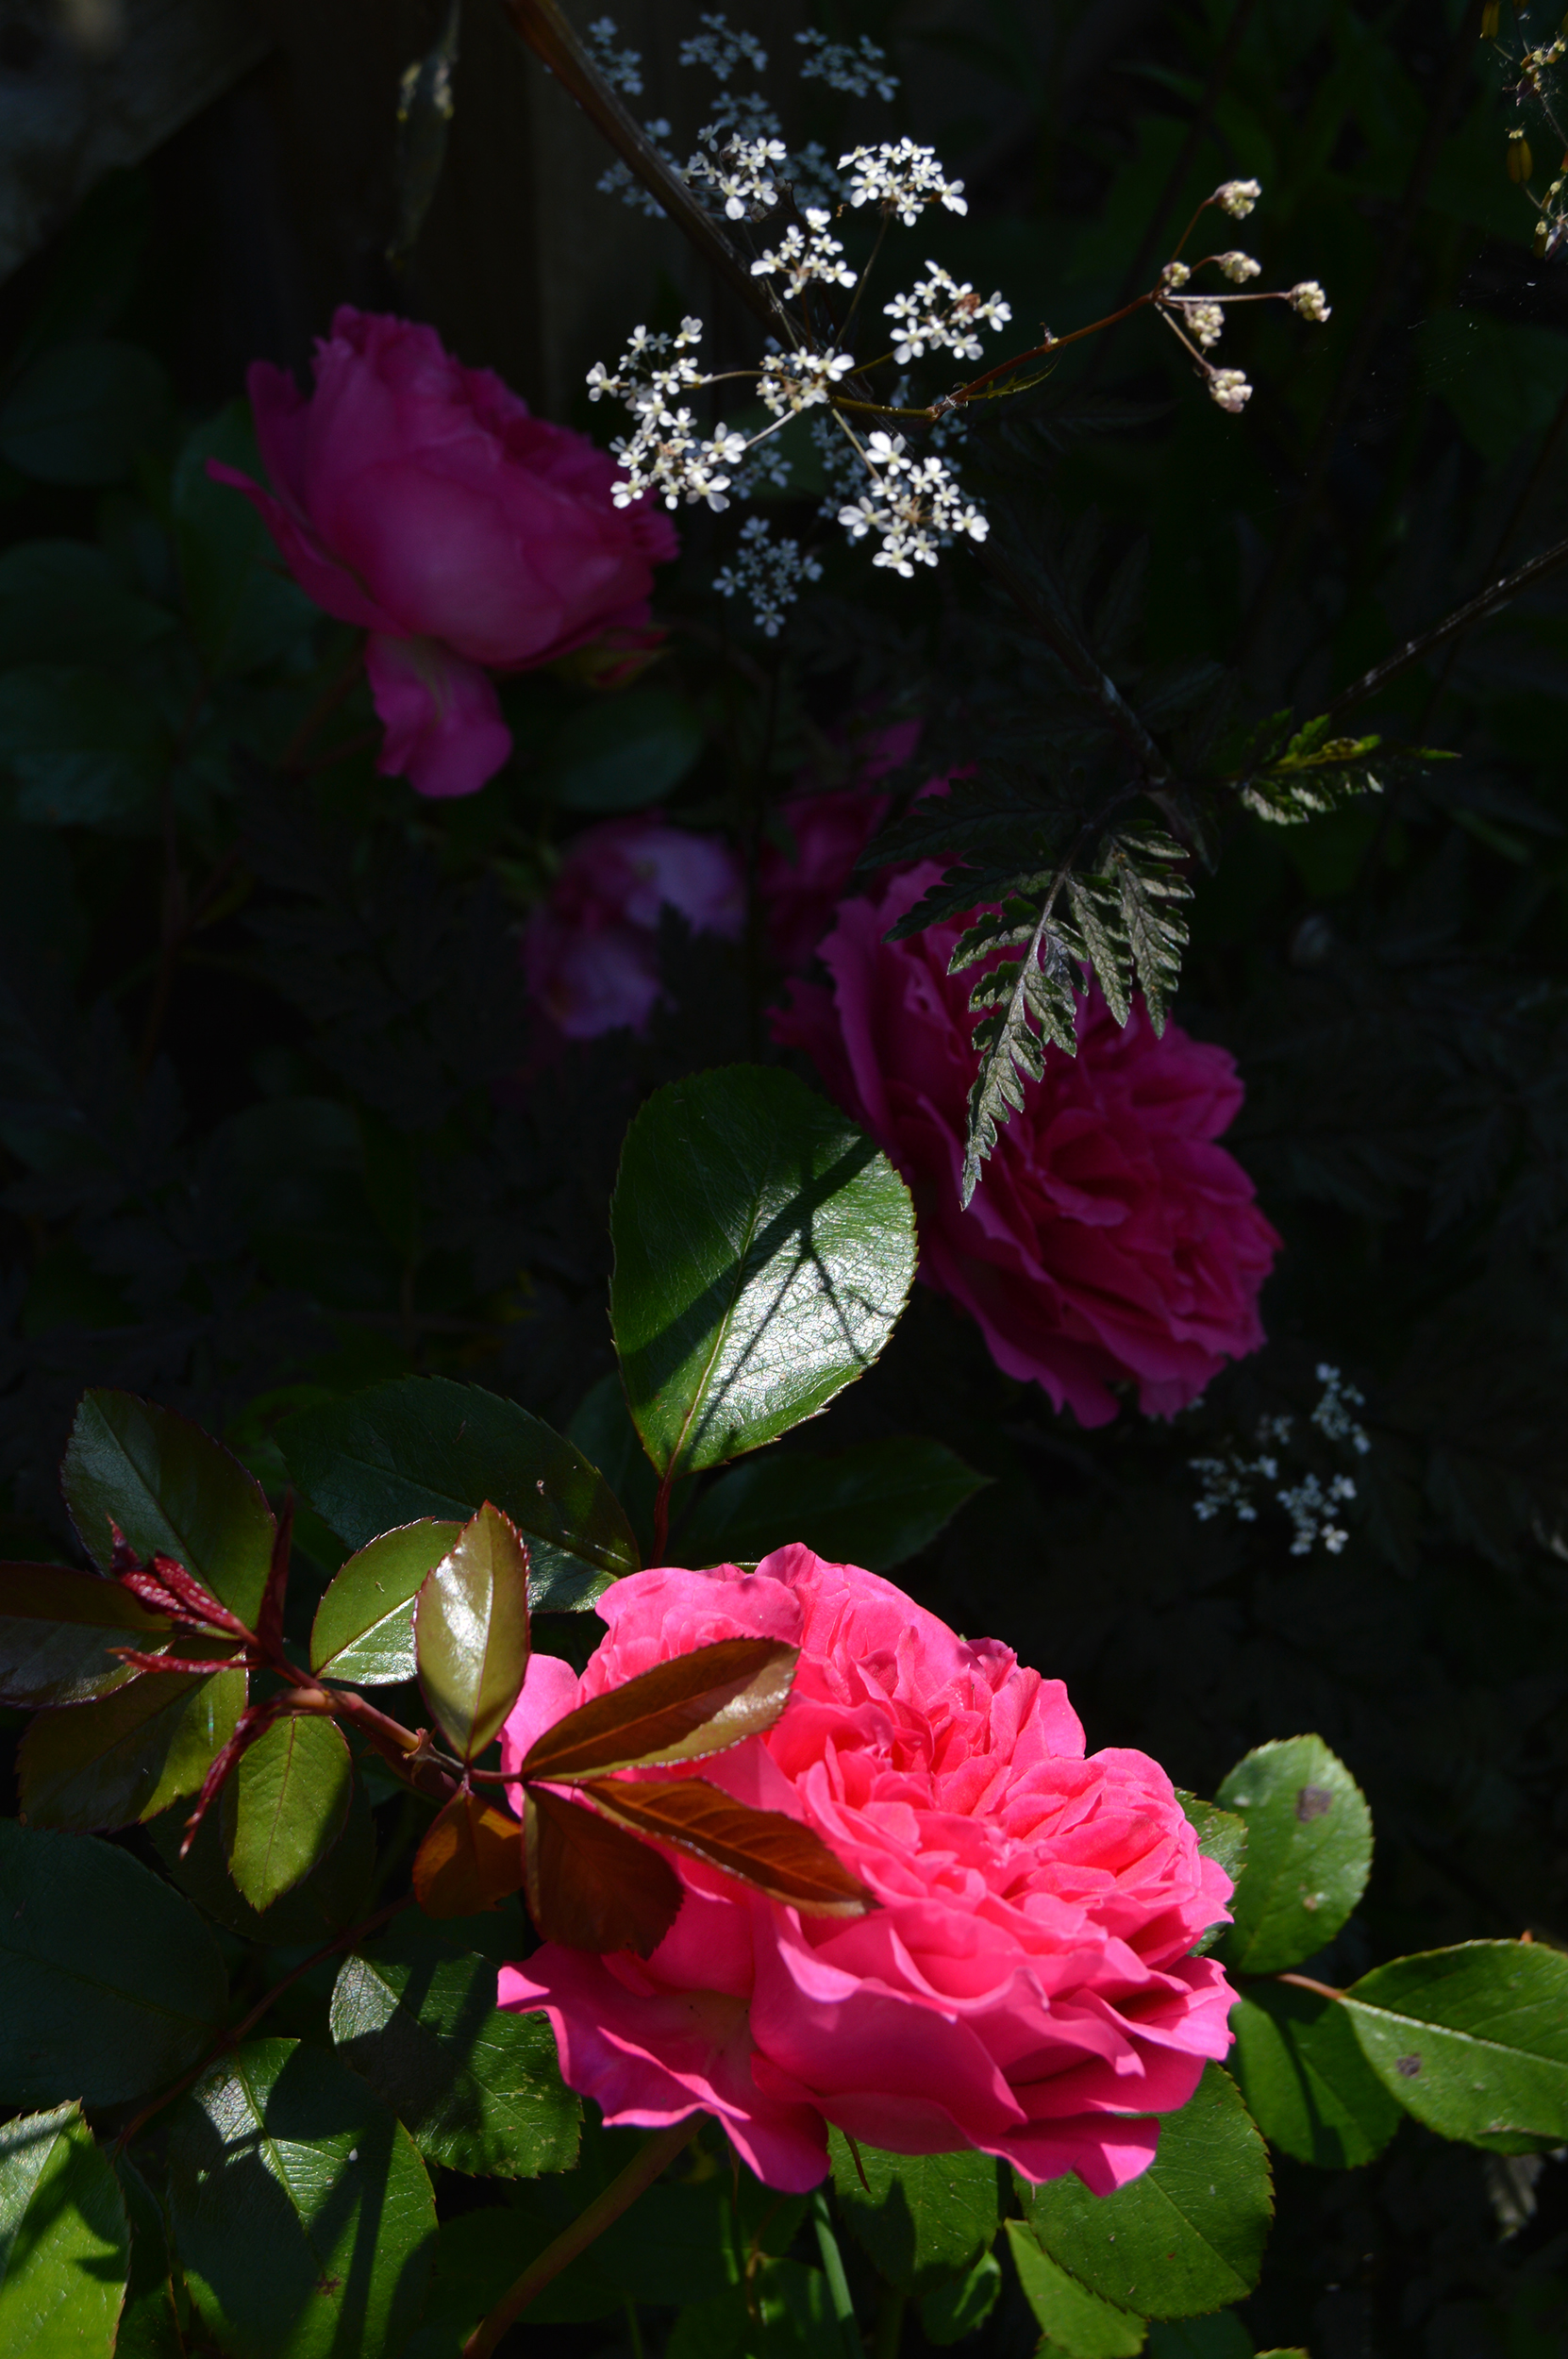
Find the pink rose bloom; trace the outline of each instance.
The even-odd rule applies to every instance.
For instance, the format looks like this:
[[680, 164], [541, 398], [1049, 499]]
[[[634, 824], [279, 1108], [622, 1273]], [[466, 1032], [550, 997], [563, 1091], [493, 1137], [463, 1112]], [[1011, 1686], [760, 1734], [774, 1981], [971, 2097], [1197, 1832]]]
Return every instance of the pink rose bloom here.
[[564, 1661], [537, 1653], [503, 1738], [503, 1766], [513, 1770], [537, 1736], [580, 1701], [704, 1643], [745, 1634], [778, 1638], [801, 1648], [790, 1703], [770, 1732], [689, 1768], [741, 1800], [805, 1821], [874, 1894], [878, 1904], [858, 1920], [801, 1916], [675, 1850], [664, 1851], [686, 1890], [674, 1926], [647, 1962], [546, 1944], [498, 1977], [502, 2006], [549, 2015], [565, 2079], [615, 2122], [659, 2128], [701, 2110], [715, 2115], [748, 2165], [772, 2186], [801, 2192], [825, 2176], [827, 2123], [881, 2149], [915, 2154], [973, 2148], [1002, 2156], [1035, 2182], [1075, 2171], [1100, 2195], [1136, 2177], [1154, 2158], [1159, 2115], [1188, 2100], [1207, 2061], [1226, 2054], [1232, 1993], [1217, 1962], [1189, 1954], [1206, 1929], [1226, 1919], [1230, 1880], [1201, 1853], [1163, 1769], [1137, 1750], [1109, 1749], [1090, 1758], [1062, 1684], [1025, 1668], [997, 1642], [964, 1642], [887, 1581], [792, 1544], [767, 1556], [755, 1571], [650, 1569], [620, 1581], [596, 1606], [609, 1630], [580, 1681]]
[[847, 900], [820, 953], [833, 987], [794, 984], [792, 1003], [773, 1017], [774, 1039], [811, 1054], [830, 1093], [882, 1146], [915, 1195], [924, 1279], [977, 1319], [995, 1362], [1009, 1376], [1036, 1382], [1088, 1427], [1117, 1414], [1111, 1381], [1131, 1379], [1145, 1414], [1171, 1415], [1199, 1395], [1225, 1363], [1263, 1344], [1257, 1299], [1281, 1241], [1258, 1208], [1247, 1174], [1217, 1142], [1244, 1098], [1232, 1057], [1170, 1025], [1159, 1039], [1140, 1001], [1121, 1029], [1096, 992], [1078, 1007], [1076, 1058], [1047, 1046], [1044, 1082], [1027, 1085], [1024, 1109], [1004, 1128], [968, 1210], [959, 1205], [968, 1099], [976, 1064], [968, 1000], [972, 976], [946, 973], [961, 923], [942, 923], [897, 944], [882, 937], [942, 873], [928, 863], [898, 875], [876, 900]]
[[[851, 887], [857, 861], [885, 821], [892, 800], [875, 782], [912, 758], [923, 729], [920, 720], [908, 720], [873, 731], [861, 739], [855, 782], [847, 787], [798, 794], [778, 805], [778, 813], [792, 839], [792, 852], [772, 843], [764, 845], [758, 863], [758, 889], [765, 912], [770, 945], [779, 964], [788, 971], [803, 967], [834, 917], [838, 902]], [[925, 793], [945, 787], [945, 781], [933, 780]]]
[[621, 1026], [644, 1026], [660, 995], [656, 933], [663, 908], [675, 909], [693, 930], [736, 940], [745, 922], [743, 880], [738, 860], [722, 839], [666, 827], [656, 816], [608, 821], [580, 833], [568, 851], [549, 898], [531, 913], [524, 929], [523, 956], [529, 990], [562, 1035], [586, 1039]]
[[422, 795], [443, 796], [474, 793], [509, 759], [511, 744], [488, 672], [531, 670], [612, 632], [624, 650], [646, 636], [653, 565], [676, 554], [676, 535], [661, 511], [643, 503], [615, 508], [616, 461], [578, 434], [537, 419], [491, 371], [462, 369], [430, 327], [342, 307], [316, 349], [314, 393], [302, 395], [287, 372], [257, 362], [247, 377], [259, 442], [275, 494], [214, 460], [208, 472], [253, 500], [295, 580], [329, 615], [367, 629], [366, 663], [376, 712], [387, 729], [378, 769], [409, 778]]

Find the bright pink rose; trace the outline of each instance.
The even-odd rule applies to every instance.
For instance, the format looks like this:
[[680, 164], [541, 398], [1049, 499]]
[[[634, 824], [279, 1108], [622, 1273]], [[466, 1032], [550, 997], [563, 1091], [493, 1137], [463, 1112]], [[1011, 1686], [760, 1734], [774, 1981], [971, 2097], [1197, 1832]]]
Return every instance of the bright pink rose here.
[[1137, 1750], [1109, 1749], [1090, 1758], [1065, 1692], [993, 1641], [964, 1642], [886, 1580], [792, 1544], [765, 1558], [755, 1572], [650, 1569], [619, 1581], [596, 1607], [610, 1630], [580, 1679], [560, 1659], [537, 1654], [503, 1738], [503, 1766], [513, 1770], [536, 1737], [581, 1700], [693, 1647], [741, 1634], [780, 1638], [801, 1648], [791, 1700], [771, 1732], [697, 1765], [696, 1772], [738, 1799], [808, 1823], [875, 1895], [877, 1905], [859, 1920], [800, 1916], [677, 1852], [666, 1851], [686, 1890], [675, 1926], [645, 1965], [627, 1951], [605, 1957], [550, 1943], [500, 1974], [500, 2004], [549, 2014], [565, 2079], [617, 2122], [658, 2128], [702, 2109], [719, 2117], [744, 2160], [770, 2185], [799, 2192], [824, 2177], [828, 2122], [880, 2149], [914, 2154], [974, 2148], [1003, 2156], [1036, 2182], [1073, 2170], [1102, 2195], [1140, 2174], [1155, 2154], [1159, 2114], [1182, 2105], [1228, 2044], [1231, 1994], [1218, 1963], [1189, 1954], [1206, 1929], [1226, 1919], [1230, 1881], [1203, 1856], [1162, 1768]]
[[693, 930], [736, 940], [744, 923], [744, 891], [740, 863], [722, 839], [666, 827], [655, 816], [609, 821], [586, 830], [572, 843], [549, 898], [531, 913], [524, 931], [523, 959], [530, 992], [562, 1035], [588, 1039], [614, 1028], [645, 1024], [660, 995], [656, 932], [663, 908], [675, 909]]
[[293, 577], [327, 613], [368, 630], [367, 667], [375, 709], [387, 730], [378, 767], [432, 796], [474, 793], [506, 761], [511, 742], [487, 672], [534, 669], [609, 632], [645, 634], [653, 565], [676, 554], [677, 539], [662, 511], [644, 503], [614, 507], [615, 460], [576, 433], [536, 419], [492, 372], [459, 367], [430, 327], [342, 307], [316, 351], [314, 393], [302, 395], [289, 374], [258, 362], [247, 377], [258, 437], [275, 496], [217, 460], [208, 472], [244, 492], [263, 516]]
[[1079, 1006], [1076, 1059], [1048, 1046], [1044, 1083], [1027, 1086], [1025, 1108], [1005, 1126], [968, 1210], [959, 1206], [968, 1098], [975, 1070], [968, 976], [946, 973], [961, 924], [944, 923], [897, 944], [882, 937], [942, 874], [929, 863], [896, 876], [878, 899], [847, 900], [819, 955], [833, 978], [832, 989], [801, 983], [773, 1023], [775, 1040], [809, 1050], [832, 1095], [877, 1140], [910, 1185], [916, 1202], [923, 1277], [976, 1318], [997, 1364], [1009, 1376], [1036, 1382], [1088, 1427], [1117, 1414], [1112, 1380], [1133, 1379], [1144, 1414], [1170, 1415], [1198, 1396], [1225, 1363], [1263, 1344], [1257, 1299], [1281, 1241], [1256, 1206], [1251, 1180], [1217, 1141], [1244, 1097], [1232, 1057], [1170, 1025], [1159, 1039], [1139, 1001], [1123, 1030], [1096, 993]]

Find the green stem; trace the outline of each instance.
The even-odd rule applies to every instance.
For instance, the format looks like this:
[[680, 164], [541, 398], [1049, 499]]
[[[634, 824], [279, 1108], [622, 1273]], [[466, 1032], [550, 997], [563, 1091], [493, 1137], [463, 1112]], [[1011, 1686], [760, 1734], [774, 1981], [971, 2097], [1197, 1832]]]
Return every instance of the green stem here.
[[463, 2347], [463, 2359], [487, 2359], [516, 2317], [554, 2278], [620, 2217], [657, 2179], [696, 2133], [701, 2116], [692, 2116], [651, 2136], [629, 2164], [561, 2234], [540, 2253], [475, 2329]]
[[907, 2299], [902, 2291], [890, 2284], [885, 2287], [880, 2303], [872, 2346], [872, 2359], [898, 2359]]
[[813, 2222], [830, 2300], [842, 2341], [845, 2359], [863, 2359], [863, 2349], [841, 2252], [824, 2191], [819, 2188], [812, 2199]]

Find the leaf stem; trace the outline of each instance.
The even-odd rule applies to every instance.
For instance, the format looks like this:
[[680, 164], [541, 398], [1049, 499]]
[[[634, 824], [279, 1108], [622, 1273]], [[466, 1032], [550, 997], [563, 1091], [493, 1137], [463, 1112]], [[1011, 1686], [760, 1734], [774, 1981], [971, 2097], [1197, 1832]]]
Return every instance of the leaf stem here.
[[464, 2343], [462, 2359], [487, 2359], [516, 2317], [552, 2280], [606, 2230], [656, 2181], [696, 2133], [701, 2116], [693, 2116], [651, 2135], [629, 2164], [542, 2253], [538, 2254]]
[[1556, 544], [1521, 567], [1482, 591], [1428, 631], [1409, 642], [1393, 656], [1374, 667], [1331, 700], [1325, 711], [1331, 718], [1377, 693], [1390, 681], [1437, 647], [1473, 626], [1568, 560], [1567, 538]]
[[1293, 1972], [1282, 1972], [1271, 1978], [1282, 1983], [1302, 1988], [1343, 2003], [1347, 1996], [1343, 1990], [1311, 1978]]
[[883, 2289], [872, 2342], [872, 2359], [899, 2359], [907, 2296], [898, 2288], [889, 2284]]
[[813, 2224], [835, 2319], [838, 2323], [846, 2359], [863, 2359], [863, 2349], [843, 2263], [824, 2190], [818, 2188], [811, 2199]]

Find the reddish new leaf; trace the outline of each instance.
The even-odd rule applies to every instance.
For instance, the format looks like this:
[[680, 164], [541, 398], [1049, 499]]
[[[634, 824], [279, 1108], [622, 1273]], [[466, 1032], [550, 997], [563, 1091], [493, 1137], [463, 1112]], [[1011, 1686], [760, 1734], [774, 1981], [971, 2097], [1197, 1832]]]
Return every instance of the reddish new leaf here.
[[786, 1705], [799, 1649], [773, 1639], [746, 1638], [715, 1642], [665, 1661], [572, 1711], [538, 1738], [520, 1768], [524, 1779], [572, 1782], [622, 1768], [663, 1765], [714, 1754], [774, 1726]]
[[596, 1952], [628, 1949], [646, 1959], [674, 1923], [683, 1890], [671, 1865], [656, 1851], [577, 1803], [541, 1788], [526, 1794], [525, 1847], [527, 1904], [536, 1928], [543, 1938]]
[[522, 1830], [517, 1820], [472, 1793], [459, 1793], [448, 1802], [429, 1828], [413, 1860], [412, 1885], [421, 1910], [433, 1918], [456, 1917], [492, 1910], [524, 1882]]
[[275, 1658], [283, 1652], [283, 1618], [290, 1567], [294, 1503], [292, 1492], [288, 1493], [274, 1535], [267, 1581], [256, 1624], [256, 1633], [263, 1653]]
[[246, 1705], [229, 1737], [211, 1760], [186, 1827], [178, 1856], [182, 1861], [186, 1857], [209, 1808], [246, 1750], [260, 1737], [287, 1707], [285, 1698], [274, 1698], [266, 1702]]
[[700, 1779], [669, 1782], [608, 1780], [586, 1783], [584, 1790], [605, 1813], [633, 1831], [683, 1850], [805, 1914], [858, 1917], [874, 1905], [874, 1898], [811, 1829], [781, 1813], [756, 1810]]

